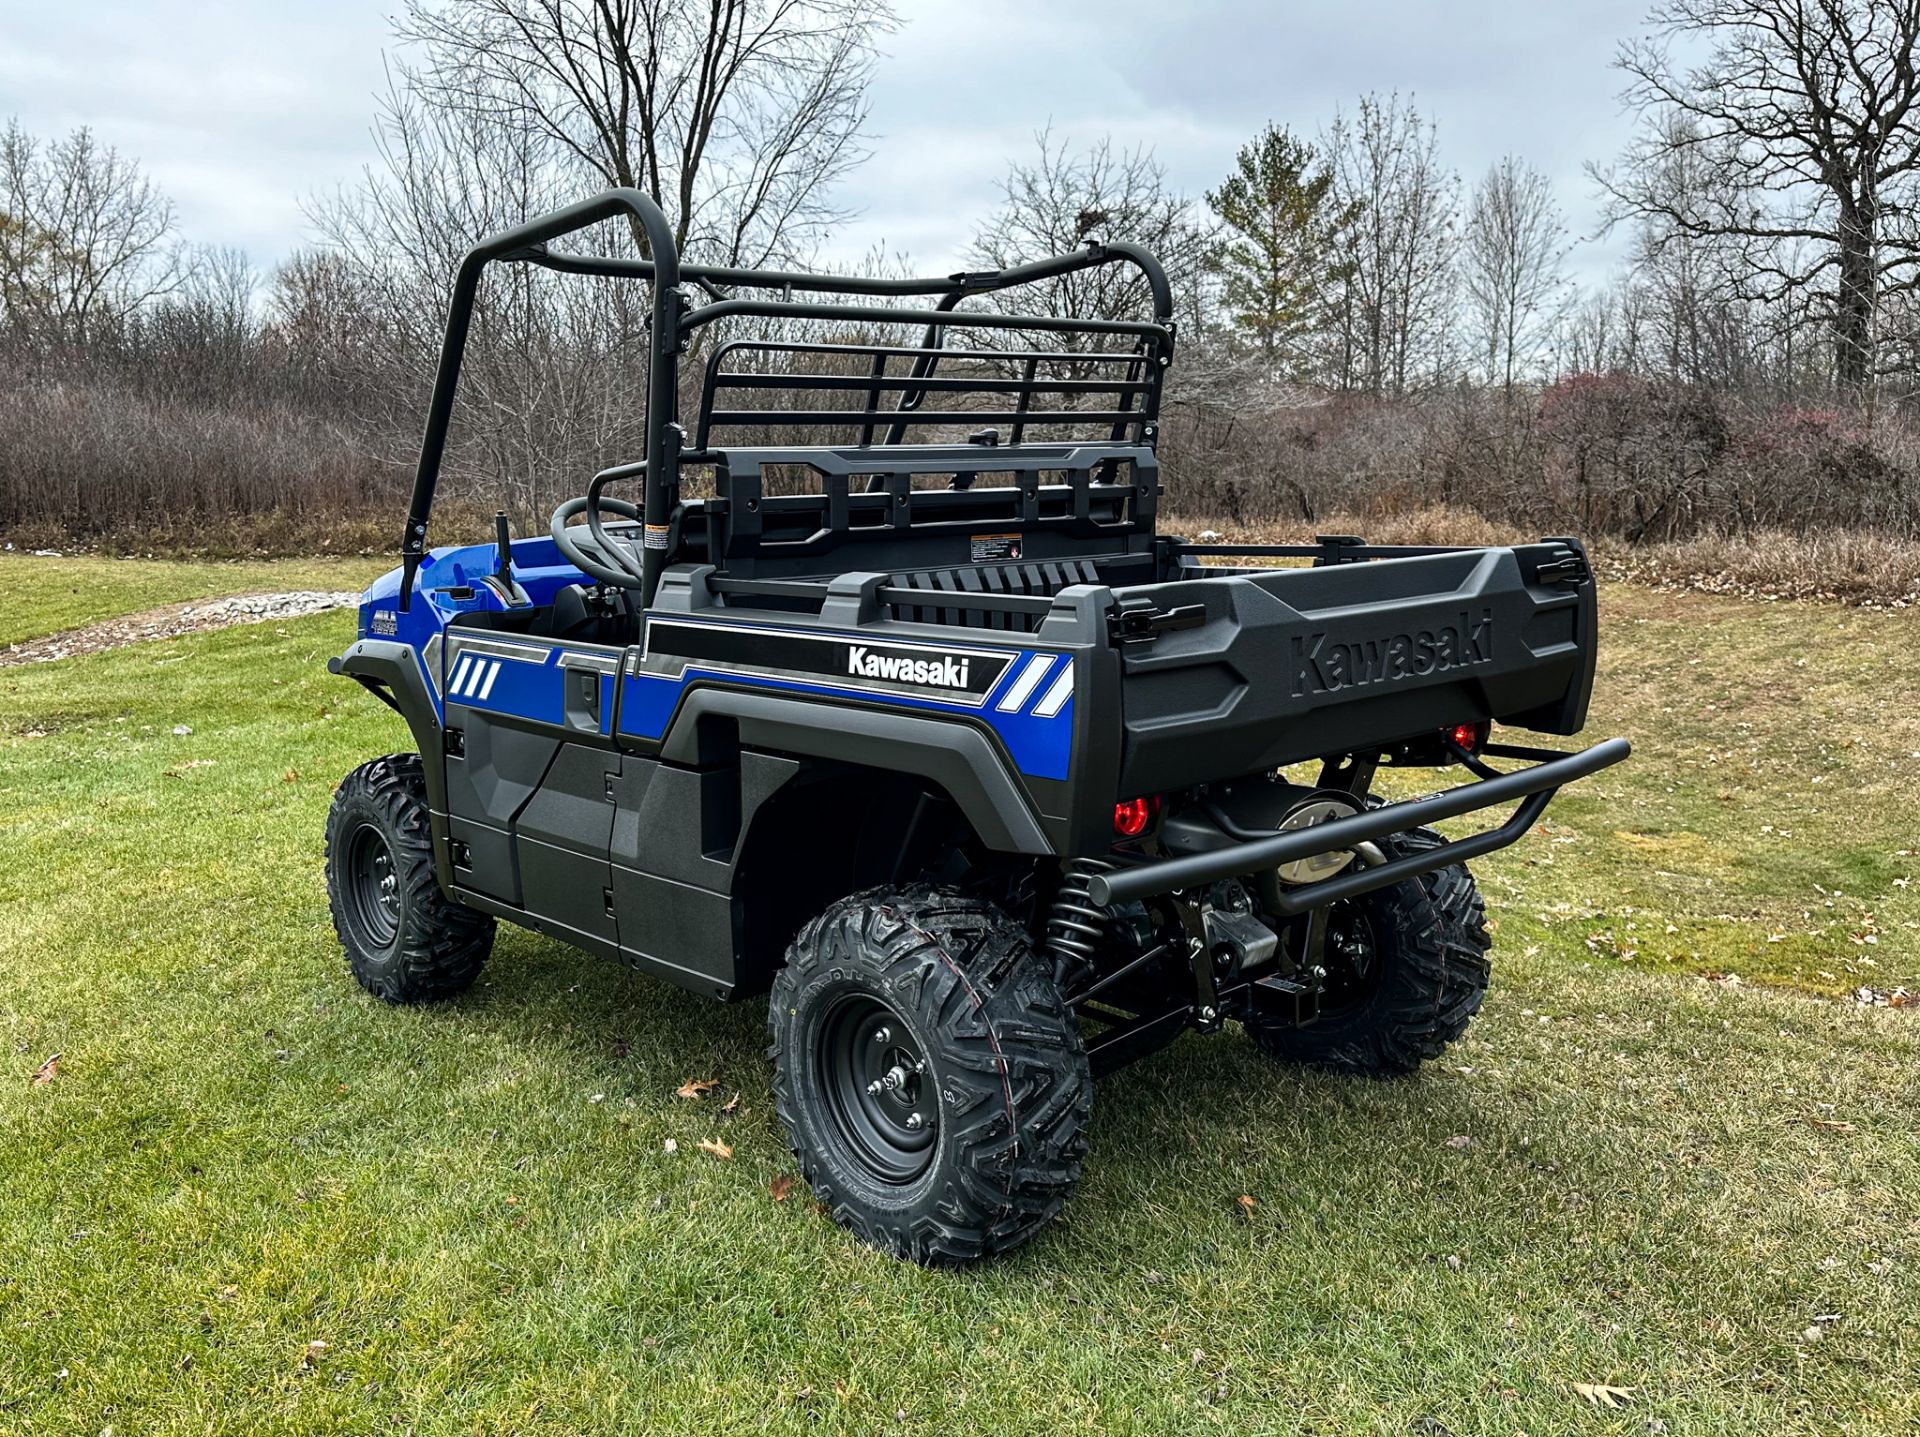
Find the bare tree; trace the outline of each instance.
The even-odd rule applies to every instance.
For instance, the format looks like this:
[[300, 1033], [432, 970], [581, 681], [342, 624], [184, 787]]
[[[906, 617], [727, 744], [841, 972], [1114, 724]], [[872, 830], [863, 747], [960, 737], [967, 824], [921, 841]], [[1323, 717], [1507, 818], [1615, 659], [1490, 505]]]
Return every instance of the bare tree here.
[[64, 139], [43, 144], [27, 133], [15, 119], [0, 134], [0, 316], [14, 332], [45, 342], [86, 343], [112, 331], [143, 304], [177, 286], [186, 270], [179, 253], [169, 245], [175, 220], [171, 202], [128, 160], [82, 127]]
[[1332, 159], [1338, 202], [1359, 214], [1348, 233], [1347, 273], [1334, 342], [1333, 368], [1342, 386], [1401, 393], [1424, 371], [1437, 371], [1448, 346], [1459, 179], [1439, 162], [1435, 126], [1399, 96], [1362, 98], [1353, 117], [1337, 115], [1321, 143]]
[[415, 95], [433, 105], [540, 140], [607, 184], [641, 188], [666, 208], [680, 248], [710, 262], [755, 265], [800, 257], [841, 215], [829, 198], [831, 184], [866, 156], [860, 142], [876, 38], [894, 23], [888, 0], [717, 0], [697, 5], [678, 0], [408, 0], [397, 31], [422, 49], [422, 63], [407, 76]]
[[1547, 177], [1510, 155], [1493, 166], [1472, 192], [1461, 250], [1461, 280], [1469, 312], [1476, 327], [1489, 382], [1499, 382], [1510, 397], [1520, 371], [1530, 366], [1553, 337], [1568, 304], [1568, 289], [1563, 267], [1565, 229]]
[[[493, 117], [423, 103], [399, 81], [390, 85], [375, 136], [380, 158], [356, 187], [312, 207], [311, 219], [346, 267], [340, 277], [309, 267], [307, 291], [283, 299], [306, 313], [309, 301], [348, 299], [364, 325], [347, 379], [383, 434], [410, 437], [435, 368], [450, 277], [476, 238], [578, 197], [577, 176], [557, 160], [538, 135], [502, 127]], [[449, 474], [489, 494], [505, 489], [522, 514], [538, 514], [558, 490], [636, 444], [644, 371], [631, 359], [645, 290], [628, 283], [553, 276], [530, 266], [496, 266], [476, 298]], [[388, 457], [398, 464], [411, 461], [403, 449]]]
[[[1170, 188], [1164, 168], [1148, 149], [1118, 150], [1106, 136], [1082, 152], [1044, 130], [1036, 138], [1039, 157], [1031, 163], [1014, 161], [1001, 185], [1004, 203], [977, 231], [967, 254], [973, 267], [995, 269], [1077, 249], [1094, 240], [1129, 240], [1147, 247], [1164, 265], [1184, 322], [1197, 332], [1204, 315], [1206, 280], [1214, 242], [1187, 198]], [[1130, 265], [1103, 265], [1020, 290], [1018, 304], [1023, 311], [1078, 318], [1137, 319], [1152, 313], [1145, 281]]]
[[[1876, 327], [1884, 296], [1920, 285], [1920, 249], [1914, 226], [1920, 201], [1920, 0], [1659, 0], [1650, 15], [1650, 35], [1624, 44], [1615, 63], [1631, 80], [1624, 97], [1647, 121], [1617, 167], [1594, 172], [1611, 199], [1613, 218], [1652, 218], [1659, 244], [1714, 237], [1737, 245], [1740, 260], [1729, 276], [1734, 293], [1776, 302], [1810, 289], [1820, 294], [1832, 331], [1834, 372], [1843, 389], [1868, 399], [1879, 358]], [[1666, 184], [1674, 157], [1698, 158], [1720, 181], [1676, 193]], [[1706, 44], [1708, 57], [1693, 66], [1676, 66], [1667, 48], [1673, 40]]]

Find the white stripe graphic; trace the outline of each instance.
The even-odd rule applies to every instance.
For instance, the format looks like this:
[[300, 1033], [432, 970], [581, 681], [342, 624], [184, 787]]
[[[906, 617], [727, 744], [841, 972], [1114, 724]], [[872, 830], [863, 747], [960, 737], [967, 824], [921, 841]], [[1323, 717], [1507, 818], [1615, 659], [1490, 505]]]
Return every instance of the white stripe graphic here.
[[471, 655], [463, 654], [456, 665], [455, 669], [448, 686], [451, 693], [458, 694], [468, 668], [472, 661]]
[[1012, 711], [1021, 709], [1053, 662], [1054, 656], [1049, 654], [1036, 654], [1027, 663], [1025, 667], [996, 706], [999, 711]]
[[479, 689], [477, 698], [484, 701], [488, 697], [500, 670], [500, 661], [494, 660], [488, 666], [485, 679]]
[[1074, 678], [1074, 662], [1070, 657], [1062, 671], [1033, 710], [1034, 716], [1050, 718], [1058, 714], [1072, 694]]

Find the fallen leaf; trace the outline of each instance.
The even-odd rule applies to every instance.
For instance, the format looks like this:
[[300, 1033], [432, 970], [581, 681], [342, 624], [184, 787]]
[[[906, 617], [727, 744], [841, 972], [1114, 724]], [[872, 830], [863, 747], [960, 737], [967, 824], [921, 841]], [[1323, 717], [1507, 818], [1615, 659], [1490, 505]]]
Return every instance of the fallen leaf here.
[[779, 1173], [771, 1181], [769, 1187], [770, 1195], [775, 1202], [784, 1202], [790, 1194], [793, 1184], [793, 1179], [791, 1175], [784, 1173]]
[[58, 1073], [62, 1055], [54, 1052], [35, 1071], [31, 1079], [31, 1085], [36, 1087], [49, 1085]]
[[1449, 1149], [1458, 1150], [1466, 1150], [1474, 1146], [1474, 1141], [1470, 1135], [1462, 1134], [1456, 1134], [1444, 1140], [1443, 1146]]
[[686, 1099], [697, 1099], [718, 1086], [718, 1079], [712, 1080], [689, 1080], [676, 1089], [676, 1096]]
[[1814, 1127], [1842, 1133], [1851, 1133], [1857, 1130], [1854, 1123], [1844, 1121], [1814, 1117], [1810, 1117], [1806, 1120]]
[[698, 1147], [703, 1151], [722, 1159], [731, 1160], [734, 1154], [733, 1148], [724, 1143], [714, 1139], [706, 1139], [699, 1142]]
[[1241, 1194], [1237, 1200], [1238, 1205], [1246, 1215], [1250, 1217], [1256, 1205], [1255, 1199], [1247, 1194]]
[[668, 1154], [672, 1154], [678, 1152], [678, 1142], [674, 1139], [670, 1137], [664, 1140], [663, 1147], [663, 1151]]
[[284, 770], [282, 777], [282, 782], [290, 784], [296, 782], [299, 777], [297, 769], [291, 766]]
[[732, 1115], [739, 1109], [741, 1094], [737, 1092], [725, 1103], [720, 1111], [726, 1115]]
[[310, 1369], [316, 1366], [323, 1357], [330, 1344], [322, 1340], [316, 1339], [307, 1344], [299, 1366], [303, 1369]]
[[1576, 1394], [1593, 1406], [1614, 1409], [1624, 1407], [1632, 1398], [1635, 1389], [1607, 1384], [1588, 1384], [1575, 1382], [1571, 1385]]

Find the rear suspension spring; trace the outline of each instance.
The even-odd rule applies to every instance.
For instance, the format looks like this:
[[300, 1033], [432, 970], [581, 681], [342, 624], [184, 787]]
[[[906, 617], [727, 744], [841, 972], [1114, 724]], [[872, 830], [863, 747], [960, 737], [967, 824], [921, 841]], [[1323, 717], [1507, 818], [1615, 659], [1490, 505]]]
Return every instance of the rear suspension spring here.
[[1053, 900], [1047, 925], [1046, 950], [1054, 961], [1057, 980], [1068, 985], [1093, 973], [1099, 947], [1106, 940], [1110, 911], [1092, 902], [1088, 889], [1094, 876], [1113, 870], [1117, 865], [1105, 859], [1084, 857], [1067, 860], [1062, 866], [1061, 882]]

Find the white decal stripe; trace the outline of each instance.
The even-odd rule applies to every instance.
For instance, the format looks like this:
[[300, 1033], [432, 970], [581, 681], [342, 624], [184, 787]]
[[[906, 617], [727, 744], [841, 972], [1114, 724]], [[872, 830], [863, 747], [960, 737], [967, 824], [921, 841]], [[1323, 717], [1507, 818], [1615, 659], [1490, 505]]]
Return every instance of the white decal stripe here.
[[1072, 694], [1074, 681], [1074, 664], [1071, 658], [1032, 711], [1036, 717], [1050, 718], [1058, 714]]
[[458, 694], [472, 659], [470, 655], [463, 654], [456, 665], [448, 687], [449, 693]]
[[1054, 656], [1050, 654], [1037, 654], [1032, 657], [996, 706], [999, 711], [1012, 711], [1021, 709], [1053, 663]]
[[485, 679], [478, 692], [478, 698], [484, 701], [488, 697], [500, 670], [500, 661], [494, 660], [488, 665]]

